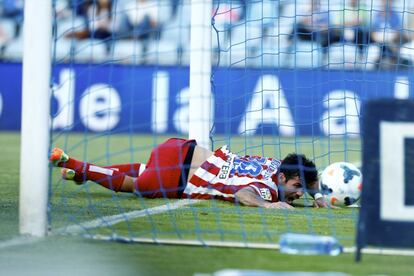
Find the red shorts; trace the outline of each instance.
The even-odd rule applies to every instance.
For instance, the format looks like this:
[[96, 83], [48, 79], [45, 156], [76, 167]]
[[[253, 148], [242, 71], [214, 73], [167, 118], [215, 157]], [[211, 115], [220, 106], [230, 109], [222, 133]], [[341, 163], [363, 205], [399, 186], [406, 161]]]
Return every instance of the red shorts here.
[[195, 140], [188, 140], [177, 138], [171, 138], [169, 139], [152, 150], [150, 157], [146, 165], [146, 169], [136, 180], [134, 184], [136, 192], [143, 197], [152, 198], [164, 197], [173, 198], [181, 198], [182, 193], [187, 183], [188, 174], [191, 164], [193, 152], [196, 144]]

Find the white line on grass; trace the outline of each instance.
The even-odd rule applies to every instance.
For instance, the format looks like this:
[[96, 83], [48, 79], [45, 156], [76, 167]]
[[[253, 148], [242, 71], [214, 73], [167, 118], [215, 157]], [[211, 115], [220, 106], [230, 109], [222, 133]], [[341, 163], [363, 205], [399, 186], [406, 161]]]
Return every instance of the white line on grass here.
[[[199, 200], [194, 200], [184, 199], [172, 203], [168, 203], [164, 205], [159, 206], [146, 209], [129, 212], [116, 215], [103, 217], [90, 221], [85, 222], [77, 225], [73, 225], [57, 229], [49, 233], [50, 235], [63, 234], [78, 234], [88, 229], [100, 227], [103, 225], [108, 226], [116, 224], [130, 219], [167, 212], [173, 210], [189, 205], [199, 202]], [[20, 236], [15, 238], [1, 242], [0, 243], [0, 250], [11, 247], [30, 244], [43, 240], [42, 238], [33, 237], [27, 236]]]
[[[78, 234], [86, 230], [100, 227], [103, 225], [108, 226], [116, 224], [127, 220], [166, 212], [199, 202], [199, 200], [193, 200], [185, 199], [173, 203], [136, 211], [110, 216], [103, 217], [98, 219], [82, 223], [78, 225], [73, 225], [57, 229], [49, 234]], [[191, 240], [169, 239], [147, 238], [131, 238], [119, 236], [91, 235], [85, 235], [89, 238], [100, 240], [115, 240], [125, 242], [150, 243], [153, 244], [179, 245], [198, 246], [224, 247], [280, 250], [279, 244], [254, 243], [246, 242], [209, 241], [207, 240]], [[362, 248], [362, 254], [396, 255], [403, 256], [414, 256], [414, 250], [406, 250], [387, 248]], [[30, 237], [26, 236], [22, 236], [0, 243], [0, 250], [10, 247], [34, 243], [43, 239], [42, 238]], [[355, 253], [356, 247], [345, 247], [343, 253]]]
[[[389, 255], [398, 256], [414, 256], [414, 250], [405, 249], [385, 248], [374, 248], [368, 247], [370, 248], [362, 248], [361, 251], [364, 254]], [[356, 247], [346, 247], [348, 248], [344, 248], [344, 253], [355, 253], [356, 251]]]
[[111, 216], [107, 216], [75, 225], [72, 225], [65, 227], [52, 231], [52, 234], [77, 234], [85, 231], [86, 230], [100, 227], [105, 226], [109, 226], [132, 219], [146, 216], [151, 215], [163, 213], [180, 208], [184, 206], [194, 204], [200, 201], [198, 200], [183, 199], [175, 202], [159, 206], [146, 209], [129, 212]]
[[[114, 240], [124, 242], [131, 242], [149, 244], [180, 245], [178, 246], [203, 246], [225, 248], [240, 248], [259, 249], [263, 249], [280, 250], [279, 244], [271, 243], [238, 242], [236, 241], [220, 241], [198, 240], [167, 239], [149, 238], [131, 238], [111, 236], [99, 235], [92, 235], [87, 237], [97, 240], [103, 240], [107, 241]], [[364, 254], [386, 255], [401, 256], [414, 256], [414, 250], [403, 249], [385, 248], [373, 248], [362, 248], [361, 252]], [[345, 247], [343, 251], [345, 253], [356, 253], [356, 247]]]
[[6, 249], [7, 248], [16, 246], [25, 245], [37, 242], [41, 240], [42, 240], [42, 238], [27, 236], [18, 236], [20, 237], [12, 238], [12, 239], [1, 242], [0, 243], [0, 250]]

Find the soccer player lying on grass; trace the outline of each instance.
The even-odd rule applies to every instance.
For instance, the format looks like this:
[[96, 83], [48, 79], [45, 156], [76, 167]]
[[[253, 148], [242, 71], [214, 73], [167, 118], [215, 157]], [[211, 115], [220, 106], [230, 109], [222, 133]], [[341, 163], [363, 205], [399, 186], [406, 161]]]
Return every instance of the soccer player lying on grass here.
[[239, 156], [229, 151], [226, 145], [213, 152], [197, 145], [196, 141], [176, 138], [171, 138], [153, 149], [147, 164], [136, 163], [105, 166], [99, 166], [74, 159], [58, 148], [53, 149], [50, 159], [54, 166], [63, 167], [62, 172], [63, 178], [72, 180], [79, 184], [91, 180], [112, 191], [134, 193], [147, 198], [165, 198], [218, 199], [240, 203], [244, 205], [268, 208], [293, 208], [292, 203], [307, 191], [314, 197], [314, 207], [327, 207], [326, 202], [318, 191], [318, 178], [317, 171], [313, 162], [307, 159], [304, 155], [290, 154], [283, 160], [254, 156]]

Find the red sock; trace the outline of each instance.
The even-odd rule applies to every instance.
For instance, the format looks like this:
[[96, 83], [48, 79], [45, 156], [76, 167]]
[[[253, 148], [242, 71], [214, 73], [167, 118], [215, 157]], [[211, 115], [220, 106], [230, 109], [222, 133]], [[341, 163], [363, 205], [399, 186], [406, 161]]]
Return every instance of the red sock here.
[[74, 180], [78, 182], [84, 182], [88, 180], [94, 181], [104, 187], [117, 192], [121, 189], [126, 174], [115, 170], [80, 161], [70, 158], [67, 162], [58, 164], [61, 167], [67, 168], [75, 170], [75, 176]]
[[118, 164], [114, 165], [104, 166], [104, 168], [107, 168], [119, 171], [120, 172], [124, 173], [129, 176], [134, 177], [138, 177], [142, 172], [145, 168], [145, 164], [137, 163], [133, 163], [129, 164]]

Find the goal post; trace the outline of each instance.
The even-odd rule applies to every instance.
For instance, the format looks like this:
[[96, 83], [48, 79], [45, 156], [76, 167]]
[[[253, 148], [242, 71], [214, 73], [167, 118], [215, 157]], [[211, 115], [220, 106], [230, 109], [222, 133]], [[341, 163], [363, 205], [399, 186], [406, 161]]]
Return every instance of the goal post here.
[[189, 138], [197, 140], [198, 144], [206, 148], [210, 148], [209, 134], [211, 126], [212, 107], [211, 78], [211, 15], [212, 5], [212, 0], [191, 0], [191, 24], [190, 53], [190, 75], [189, 124]]
[[47, 231], [48, 179], [49, 174], [47, 161], [49, 146], [50, 95], [49, 89], [51, 66], [52, 7], [52, 0], [43, 1], [25, 1], [24, 8], [24, 42], [23, 63], [22, 98], [21, 141], [20, 166], [20, 187], [19, 210], [19, 233], [40, 237], [45, 236]]

